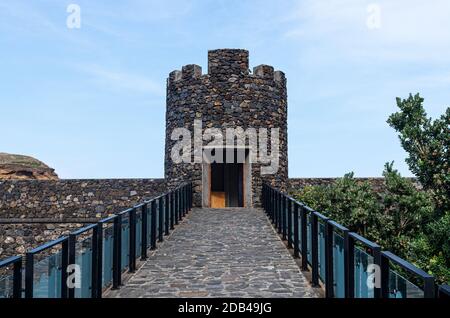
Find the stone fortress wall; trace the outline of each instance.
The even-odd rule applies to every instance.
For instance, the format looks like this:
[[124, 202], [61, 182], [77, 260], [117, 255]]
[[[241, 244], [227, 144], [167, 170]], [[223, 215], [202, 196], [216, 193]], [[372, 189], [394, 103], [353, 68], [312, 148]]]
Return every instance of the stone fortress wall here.
[[[0, 260], [10, 256], [24, 253], [25, 251], [57, 238], [89, 223], [93, 223], [102, 218], [137, 204], [145, 200], [159, 195], [167, 191], [169, 187], [164, 179], [100, 179], [96, 180], [12, 180], [0, 181]], [[336, 178], [289, 178], [287, 184], [287, 189], [290, 191], [310, 185], [327, 185], [335, 182]], [[383, 178], [356, 178], [362, 181], [368, 181], [378, 193], [383, 191]]]
[[12, 255], [23, 254], [26, 250], [36, 247], [49, 241], [55, 239], [89, 223], [95, 223], [100, 219], [135, 205], [143, 201], [162, 194], [168, 189], [164, 179], [100, 179], [96, 180], [8, 180], [0, 181], [0, 260]]

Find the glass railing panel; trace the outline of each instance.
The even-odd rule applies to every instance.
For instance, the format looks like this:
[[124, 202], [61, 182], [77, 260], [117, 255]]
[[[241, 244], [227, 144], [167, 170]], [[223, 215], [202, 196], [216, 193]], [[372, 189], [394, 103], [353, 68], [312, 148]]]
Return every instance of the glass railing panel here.
[[424, 298], [424, 293], [422, 289], [405, 278], [398, 273], [390, 269], [389, 274], [389, 298]]
[[294, 214], [293, 211], [290, 215], [290, 239], [293, 245], [294, 243]]
[[13, 280], [12, 267], [11, 265], [11, 270], [7, 270], [4, 268], [1, 269], [2, 274], [0, 277], [0, 298], [12, 298], [13, 294]]
[[307, 260], [310, 266], [312, 263], [312, 249], [311, 230], [311, 216], [309, 212], [307, 215]]
[[151, 204], [149, 204], [149, 207], [147, 213], [147, 240], [149, 247], [151, 244], [151, 232], [152, 222], [155, 222], [152, 220], [151, 213]]
[[33, 298], [61, 298], [61, 274], [62, 262], [61, 251], [51, 255], [46, 256], [39, 261], [35, 262], [34, 266], [33, 289]]
[[158, 239], [159, 235], [159, 206], [160, 202], [157, 202], [156, 207], [156, 220], [155, 218], [156, 226], [156, 236]]
[[128, 215], [124, 214], [126, 215], [122, 215], [121, 244], [121, 269], [124, 270], [128, 267], [129, 263], [129, 257], [130, 235], [130, 228], [129, 219]]
[[345, 269], [344, 246], [344, 238], [340, 235], [334, 232], [333, 233], [333, 267], [334, 289], [334, 298], [345, 298]]
[[355, 247], [354, 252], [354, 266], [355, 276], [354, 280], [355, 286], [354, 285], [355, 290], [354, 293], [356, 298], [374, 298], [374, 292], [373, 288], [369, 288], [367, 282], [368, 278], [368, 274], [367, 270], [369, 265], [374, 263], [374, 257], [359, 248]]
[[136, 252], [135, 256], [138, 257], [141, 255], [142, 239], [142, 213], [137, 213], [136, 216]]
[[321, 282], [325, 282], [325, 273], [326, 269], [325, 254], [325, 226], [322, 222], [318, 222], [318, 258], [319, 278], [323, 281]]
[[81, 281], [81, 285], [79, 288], [75, 288], [75, 298], [90, 298], [92, 295], [92, 238], [88, 237], [76, 243], [76, 251], [75, 260], [76, 264], [80, 267]]
[[108, 226], [103, 229], [103, 238], [102, 273], [102, 287], [106, 287], [112, 283], [113, 271], [113, 226]]

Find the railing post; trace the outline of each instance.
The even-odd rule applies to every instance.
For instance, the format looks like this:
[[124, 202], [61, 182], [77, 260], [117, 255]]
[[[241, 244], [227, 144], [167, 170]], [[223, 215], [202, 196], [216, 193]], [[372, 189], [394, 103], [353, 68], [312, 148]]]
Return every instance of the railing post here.
[[170, 193], [169, 191], [170, 205], [170, 229], [172, 230], [174, 229], [175, 219], [174, 199], [174, 194], [172, 190]]
[[381, 256], [381, 266], [380, 270], [381, 274], [381, 298], [389, 298], [390, 291], [389, 288], [389, 260], [387, 257]]
[[181, 186], [180, 189], [180, 219], [182, 220], [184, 216], [185, 212], [184, 211], [184, 186]]
[[188, 198], [187, 197], [187, 188], [185, 184], [184, 188], [183, 192], [184, 190], [184, 216], [186, 216], [188, 210], [187, 205], [188, 207], [187, 202]]
[[175, 225], [178, 225], [179, 221], [178, 202], [178, 189], [175, 189], [174, 192], [174, 221]]
[[22, 259], [16, 261], [13, 266], [13, 298], [22, 298]]
[[318, 258], [318, 221], [317, 216], [313, 213], [312, 212], [310, 217], [311, 221], [311, 246], [312, 244], [311, 253], [312, 279], [312, 283], [311, 281], [313, 287], [319, 286], [319, 279]]
[[129, 272], [133, 273], [134, 271], [135, 273], [136, 265], [136, 209], [134, 208], [130, 210], [129, 215], [129, 222], [130, 230], [129, 235], [130, 239], [129, 244], [129, 258], [128, 262], [129, 266]]
[[333, 227], [331, 223], [330, 225], [329, 220], [325, 222], [325, 267], [326, 271], [325, 272], [325, 286], [326, 298], [334, 298], [334, 288], [333, 265]]
[[297, 258], [299, 257], [299, 226], [298, 221], [299, 221], [298, 217], [299, 207], [298, 203], [294, 203], [294, 215], [293, 213], [294, 221], [294, 257]]
[[292, 200], [290, 199], [288, 200], [287, 217], [287, 235], [288, 247], [291, 248], [292, 248]]
[[[69, 234], [68, 245], [68, 264], [75, 264], [76, 260], [76, 244], [77, 238], [74, 234]], [[72, 299], [75, 298], [75, 287], [68, 287], [67, 285], [67, 281], [63, 281], [65, 282], [62, 282], [62, 290], [67, 288], [68, 292], [68, 298]]]
[[98, 278], [98, 266], [99, 258], [101, 258], [101, 254], [99, 254], [99, 247], [98, 224], [92, 228], [92, 257], [91, 264], [92, 268], [91, 277], [91, 298], [97, 298], [97, 297], [98, 284], [102, 285], [101, 284], [101, 279], [99, 283]]
[[158, 219], [158, 242], [162, 242], [163, 240], [163, 234], [164, 228], [163, 230], [164, 218], [164, 213], [163, 198], [164, 197], [160, 196], [158, 202], [158, 210], [159, 214]]
[[275, 197], [273, 195], [273, 190], [274, 189], [270, 188], [269, 193], [269, 198], [270, 196], [269, 202], [270, 208], [269, 206], [270, 212], [270, 220], [273, 225], [273, 221], [274, 217], [275, 217], [273, 212], [275, 204]]
[[67, 298], [68, 296], [68, 292], [67, 279], [68, 275], [67, 270], [69, 263], [69, 240], [68, 238], [62, 242], [61, 259], [62, 259], [61, 263], [61, 298]]
[[165, 214], [164, 221], [165, 219], [164, 225], [165, 235], [169, 235], [169, 221], [170, 217], [169, 202], [168, 194], [165, 194], [164, 197], [164, 202]]
[[276, 230], [278, 226], [277, 224], [278, 210], [278, 194], [275, 189], [274, 192], [274, 212], [273, 223]]
[[180, 217], [180, 221], [182, 220], [184, 215], [183, 198], [183, 188], [182, 185], [179, 189], [179, 195], [180, 207], [179, 211], [180, 211], [179, 213]]
[[428, 277], [424, 278], [424, 298], [435, 298], [435, 281], [433, 277]]
[[141, 239], [142, 237], [141, 244], [141, 260], [143, 260], [147, 259], [147, 252], [148, 244], [147, 240], [148, 236], [148, 204], [146, 203], [142, 205], [141, 210], [142, 215], [141, 232], [142, 232]]
[[302, 270], [307, 271], [308, 269], [308, 246], [307, 225], [307, 219], [306, 210], [304, 207], [300, 207], [300, 212], [301, 226], [300, 224], [301, 232], [301, 266]]
[[285, 240], [287, 239], [287, 203], [288, 201], [286, 196], [284, 194], [283, 196], [283, 201], [282, 199], [283, 204], [282, 215], [282, 239]]
[[96, 273], [96, 292], [95, 297], [98, 298], [102, 298], [102, 294], [103, 268], [103, 223], [99, 222], [97, 224], [97, 252]]
[[[379, 269], [380, 267], [381, 272], [383, 271], [382, 266], [382, 262], [381, 247], [378, 246], [378, 247], [372, 249], [374, 260], [374, 264], [378, 266]], [[383, 289], [374, 287], [374, 298], [382, 298], [382, 290]], [[389, 278], [389, 260], [387, 265], [388, 267], [388, 280]], [[381, 278], [381, 282], [382, 284], [382, 280]], [[383, 275], [382, 272], [381, 275]]]
[[275, 227], [276, 230], [276, 226], [277, 210], [277, 193], [275, 189], [272, 189], [272, 223]]
[[278, 234], [281, 234], [282, 220], [283, 202], [283, 197], [280, 191], [278, 194], [278, 218], [277, 216], [278, 222]]
[[189, 210], [192, 210], [193, 206], [193, 184], [194, 183], [190, 182], [189, 191]]
[[186, 185], [184, 185], [182, 189], [183, 189], [183, 217], [185, 217], [187, 212], [187, 192]]
[[263, 201], [263, 207], [266, 214], [267, 215], [268, 215], [267, 202], [267, 185], [263, 183], [262, 197]]
[[151, 231], [150, 229], [151, 242], [150, 246], [152, 251], [153, 250], [156, 249], [157, 229], [156, 218], [157, 213], [156, 208], [156, 200], [152, 200], [151, 203]]
[[345, 298], [355, 298], [354, 291], [354, 274], [355, 276], [354, 269], [354, 242], [353, 238], [349, 235], [349, 231], [344, 231], [344, 259], [345, 281]]
[[114, 218], [113, 233], [114, 231], [113, 246], [113, 282], [112, 289], [118, 289], [121, 283], [121, 236], [122, 218], [119, 214]]
[[33, 298], [34, 278], [34, 255], [31, 253], [27, 252], [26, 254], [25, 269], [25, 298]]
[[182, 201], [181, 188], [178, 188], [177, 193], [178, 200], [177, 204], [178, 208], [177, 207], [178, 213], [178, 222], [179, 222], [183, 219], [182, 210]]

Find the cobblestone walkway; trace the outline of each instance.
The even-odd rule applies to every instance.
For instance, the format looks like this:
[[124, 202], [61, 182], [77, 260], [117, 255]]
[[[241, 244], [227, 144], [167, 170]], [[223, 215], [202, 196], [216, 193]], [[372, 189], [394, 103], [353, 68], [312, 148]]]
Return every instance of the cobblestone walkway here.
[[263, 212], [256, 209], [193, 209], [188, 216], [176, 229], [171, 236], [166, 239], [135, 274], [118, 290], [108, 292], [107, 297], [258, 297], [315, 297], [315, 293], [291, 256], [272, 228]]

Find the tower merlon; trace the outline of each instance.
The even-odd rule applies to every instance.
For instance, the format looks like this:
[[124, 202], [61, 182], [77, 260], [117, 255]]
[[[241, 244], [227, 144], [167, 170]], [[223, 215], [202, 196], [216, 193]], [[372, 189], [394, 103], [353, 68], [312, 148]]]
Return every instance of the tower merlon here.
[[253, 68], [253, 74], [257, 77], [265, 78], [269, 79], [273, 79], [274, 77], [274, 69], [272, 66], [263, 64], [261, 65], [259, 65]]
[[274, 81], [279, 83], [282, 84], [285, 82], [286, 78], [284, 72], [277, 70], [279, 71], [274, 71], [273, 67], [269, 65], [262, 64], [257, 66], [253, 68], [253, 73], [255, 77], [274, 80]]
[[279, 70], [278, 70], [274, 72], [274, 78], [275, 82], [280, 82], [278, 83], [284, 84], [286, 82], [286, 78], [285, 73]]
[[183, 79], [192, 78], [198, 78], [202, 76], [202, 70], [201, 66], [194, 64], [189, 64], [182, 67], [182, 77]]
[[169, 82], [175, 82], [181, 80], [182, 76], [182, 72], [179, 70], [175, 70], [169, 73], [168, 83]]
[[212, 50], [208, 51], [208, 74], [211, 76], [226, 76], [235, 75], [248, 74], [249, 64], [249, 53], [247, 50], [239, 49], [220, 49], [216, 50]]

